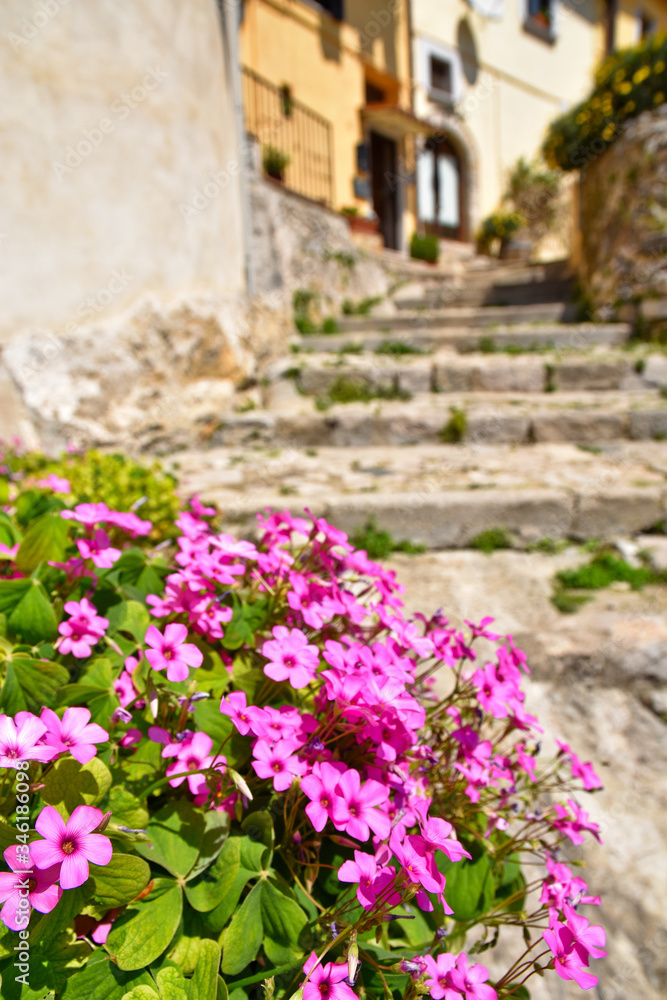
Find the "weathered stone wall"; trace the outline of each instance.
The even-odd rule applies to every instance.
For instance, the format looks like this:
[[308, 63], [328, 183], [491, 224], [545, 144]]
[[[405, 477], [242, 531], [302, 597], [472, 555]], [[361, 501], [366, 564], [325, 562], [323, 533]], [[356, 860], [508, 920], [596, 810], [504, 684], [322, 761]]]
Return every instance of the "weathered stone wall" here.
[[626, 125], [620, 138], [584, 169], [581, 182], [582, 275], [584, 288], [601, 317], [613, 315], [624, 304], [667, 295], [667, 104], [653, 112], [643, 114]]

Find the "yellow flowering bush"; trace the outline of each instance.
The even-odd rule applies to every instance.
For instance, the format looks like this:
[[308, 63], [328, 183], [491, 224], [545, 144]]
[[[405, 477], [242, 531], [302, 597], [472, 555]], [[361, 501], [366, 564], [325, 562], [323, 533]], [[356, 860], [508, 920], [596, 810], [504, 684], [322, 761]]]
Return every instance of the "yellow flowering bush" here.
[[661, 33], [649, 37], [633, 47], [612, 53], [600, 65], [595, 75], [593, 91], [585, 101], [559, 117], [552, 123], [543, 146], [543, 155], [548, 165], [566, 170], [580, 169], [597, 156], [618, 137], [623, 121], [664, 104], [667, 90], [667, 34]]

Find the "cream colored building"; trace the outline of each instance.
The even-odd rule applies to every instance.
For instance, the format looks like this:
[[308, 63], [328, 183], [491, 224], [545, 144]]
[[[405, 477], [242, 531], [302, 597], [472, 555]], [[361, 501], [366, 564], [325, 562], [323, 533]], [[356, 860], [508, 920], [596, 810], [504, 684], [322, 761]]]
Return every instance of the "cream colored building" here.
[[556, 116], [584, 98], [590, 90], [596, 66], [611, 46], [622, 47], [635, 43], [646, 33], [667, 26], [667, 3], [660, 0], [506, 0], [412, 0], [414, 113], [434, 125], [434, 135], [421, 141], [417, 162], [418, 219], [421, 226], [447, 238], [471, 239], [480, 221], [497, 207], [505, 189], [508, 172], [520, 157], [533, 158], [538, 152], [548, 126]]

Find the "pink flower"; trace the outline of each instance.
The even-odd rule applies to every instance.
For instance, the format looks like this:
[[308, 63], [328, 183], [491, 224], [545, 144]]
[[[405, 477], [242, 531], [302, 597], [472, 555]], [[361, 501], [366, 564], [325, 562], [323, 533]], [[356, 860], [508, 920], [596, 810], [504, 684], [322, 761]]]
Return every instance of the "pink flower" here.
[[452, 824], [443, 819], [435, 817], [428, 817], [428, 806], [425, 800], [419, 800], [414, 806], [419, 822], [422, 839], [432, 849], [439, 849], [453, 862], [459, 862], [463, 857], [470, 858], [472, 857], [455, 838], [449, 837], [453, 830]]
[[167, 625], [163, 636], [156, 627], [152, 625], [148, 628], [145, 638], [146, 644], [152, 648], [145, 651], [146, 658], [154, 670], [162, 670], [166, 668], [168, 680], [176, 682], [187, 679], [190, 667], [198, 668], [203, 661], [203, 653], [193, 644], [184, 642], [188, 634], [186, 626], [174, 623]]
[[303, 967], [308, 978], [303, 987], [303, 1000], [357, 1000], [355, 993], [345, 981], [348, 976], [348, 965], [329, 963], [323, 966], [319, 963], [316, 955], [313, 951]]
[[567, 803], [569, 809], [561, 804], [555, 804], [553, 808], [558, 818], [552, 821], [552, 825], [563, 832], [577, 845], [582, 844], [584, 840], [583, 831], [590, 832], [600, 843], [599, 826], [590, 820], [588, 813], [581, 808], [574, 800], [568, 798]]
[[66, 823], [54, 807], [48, 806], [42, 810], [35, 823], [35, 829], [46, 839], [31, 843], [30, 850], [35, 863], [43, 869], [60, 863], [60, 884], [63, 889], [75, 888], [83, 884], [89, 876], [89, 862], [98, 865], [107, 865], [112, 858], [112, 844], [108, 837], [92, 832], [103, 820], [103, 811], [94, 807], [82, 805], [76, 807]]
[[338, 783], [340, 771], [331, 764], [325, 762], [318, 765], [315, 771], [301, 781], [301, 789], [311, 801], [304, 809], [316, 831], [321, 832], [324, 828], [327, 822], [333, 815], [334, 804], [339, 796]]
[[7, 873], [0, 873], [0, 902], [4, 904], [0, 913], [0, 919], [10, 929], [16, 931], [27, 928], [29, 920], [29, 910], [24, 909], [25, 890], [29, 891], [27, 897], [30, 906], [42, 913], [47, 913], [54, 909], [63, 892], [55, 883], [59, 879], [60, 865], [56, 864], [44, 870], [35, 867], [28, 847], [22, 848], [11, 846], [4, 851], [3, 856], [11, 872]]
[[456, 959], [454, 955], [445, 953], [438, 955], [435, 959], [428, 954], [419, 960], [426, 965], [426, 975], [425, 984], [429, 989], [432, 1000], [441, 1000], [445, 998], [449, 1000], [459, 1000], [457, 993], [451, 987], [449, 979], [450, 970], [454, 967]]
[[17, 768], [20, 762], [35, 760], [44, 763], [53, 759], [58, 753], [57, 749], [41, 743], [47, 728], [45, 724], [35, 716], [26, 713], [18, 727], [13, 719], [5, 715], [0, 716], [0, 767], [8, 767]]
[[381, 840], [389, 836], [391, 822], [387, 813], [377, 810], [375, 806], [386, 806], [388, 799], [388, 792], [385, 786], [372, 779], [361, 785], [359, 772], [354, 769], [349, 769], [339, 776], [339, 796], [335, 799], [333, 817], [336, 828], [344, 831], [357, 840], [366, 841], [370, 836], [370, 828]]
[[543, 937], [554, 956], [554, 967], [557, 974], [566, 980], [573, 980], [583, 989], [590, 989], [598, 983], [597, 977], [587, 971], [590, 957], [597, 958], [607, 954], [601, 949], [605, 942], [605, 931], [600, 927], [589, 927], [587, 919], [577, 916], [572, 910], [566, 923], [559, 922], [556, 915], [551, 910], [549, 930], [543, 930]]
[[19, 543], [17, 543], [11, 548], [3, 543], [0, 543], [0, 560], [13, 561], [16, 557], [19, 547]]
[[57, 493], [69, 494], [71, 492], [70, 481], [66, 478], [57, 476], [56, 474], [52, 473], [47, 477], [36, 482], [36, 486], [40, 488], [49, 489]]
[[561, 752], [565, 755], [569, 757], [571, 766], [572, 776], [582, 780], [584, 789], [591, 790], [602, 788], [602, 782], [595, 772], [592, 763], [588, 762], [584, 763], [580, 759], [571, 749], [567, 744], [557, 740], [556, 742]]
[[404, 838], [402, 843], [394, 830], [390, 842], [390, 847], [409, 879], [414, 884], [421, 885], [427, 892], [442, 893], [445, 887], [445, 877], [439, 871], [435, 862], [434, 854], [425, 850], [422, 838], [415, 835], [411, 835]]
[[258, 740], [253, 749], [253, 754], [256, 759], [252, 763], [253, 768], [259, 777], [265, 779], [272, 778], [274, 790], [279, 791], [284, 791], [292, 785], [293, 776], [303, 774], [306, 765], [293, 753], [294, 746], [286, 740], [280, 740], [271, 747], [264, 741]]
[[109, 537], [106, 531], [102, 529], [96, 529], [92, 538], [80, 539], [76, 542], [81, 557], [85, 559], [91, 559], [96, 567], [101, 568], [110, 568], [120, 558], [121, 554], [120, 550], [111, 546]]
[[262, 647], [262, 653], [270, 662], [264, 666], [264, 671], [267, 676], [278, 682], [288, 680], [291, 686], [296, 689], [304, 688], [315, 679], [319, 658], [319, 651], [316, 646], [308, 644], [308, 640], [302, 631], [296, 628], [291, 630], [283, 626], [273, 627], [274, 640], [267, 640]]
[[480, 964], [468, 965], [468, 960], [466, 954], [461, 953], [456, 959], [455, 965], [449, 973], [449, 980], [452, 986], [466, 1000], [496, 1000], [497, 996], [495, 989], [485, 983], [489, 977], [489, 971]]
[[70, 653], [77, 658], [85, 658], [91, 655], [92, 648], [104, 634], [109, 624], [107, 619], [97, 615], [96, 608], [84, 597], [80, 602], [71, 601], [65, 602], [64, 609], [71, 617], [68, 621], [61, 622], [58, 628], [61, 637], [56, 644], [62, 654]]
[[248, 709], [245, 691], [234, 691], [223, 697], [221, 701], [220, 709], [221, 713], [227, 715], [236, 727], [240, 734], [245, 735], [250, 731], [251, 726], [250, 717], [250, 713], [245, 710]]
[[[376, 857], [360, 851], [354, 850], [354, 860], [345, 861], [338, 871], [338, 879], [344, 882], [358, 883], [357, 898], [364, 909], [369, 910], [376, 902], [378, 895], [381, 895], [394, 880], [396, 873], [393, 869], [384, 869], [378, 866]], [[394, 905], [400, 901], [400, 894], [394, 892], [389, 899], [385, 899], [386, 905], [390, 906]]]
[[91, 760], [98, 753], [95, 744], [106, 742], [110, 735], [100, 726], [94, 723], [89, 724], [91, 713], [89, 709], [82, 707], [70, 707], [65, 710], [62, 721], [52, 709], [42, 708], [41, 719], [48, 728], [44, 738], [47, 745], [55, 747], [59, 754], [69, 751], [78, 762], [84, 764]]
[[168, 743], [162, 751], [162, 758], [176, 757], [175, 761], [167, 767], [166, 772], [167, 776], [172, 776], [169, 784], [173, 787], [177, 787], [187, 778], [189, 788], [192, 794], [199, 794], [202, 785], [206, 784], [205, 777], [201, 774], [190, 774], [190, 772], [210, 767], [214, 758], [210, 756], [213, 745], [212, 739], [205, 732], [196, 732], [191, 737], [180, 742]]

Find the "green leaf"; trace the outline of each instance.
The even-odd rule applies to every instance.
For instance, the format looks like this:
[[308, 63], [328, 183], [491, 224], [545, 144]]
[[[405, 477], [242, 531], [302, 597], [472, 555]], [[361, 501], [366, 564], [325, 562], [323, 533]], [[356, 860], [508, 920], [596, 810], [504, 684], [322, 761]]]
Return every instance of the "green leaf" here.
[[186, 800], [177, 800], [167, 804], [152, 817], [146, 829], [151, 842], [137, 844], [136, 851], [149, 861], [158, 863], [174, 876], [186, 876], [194, 866], [201, 846], [205, 828], [204, 814]]
[[143, 642], [146, 631], [150, 623], [149, 613], [144, 605], [137, 601], [122, 601], [109, 607], [106, 611], [106, 616], [109, 621], [108, 634], [112, 636], [119, 632], [124, 632], [129, 634], [139, 643]]
[[43, 778], [44, 786], [40, 792], [42, 798], [47, 804], [55, 806], [61, 814], [69, 816], [78, 805], [84, 804], [94, 806], [103, 798], [109, 790], [112, 780], [111, 772], [97, 756], [84, 765], [68, 756], [57, 761]]
[[32, 581], [28, 579], [12, 579], [10, 580], [0, 580], [0, 612], [11, 612], [17, 605], [25, 595], [32, 585]]
[[211, 737], [216, 748], [236, 730], [230, 718], [222, 714], [219, 707], [219, 700], [204, 700], [195, 705], [194, 718], [197, 724], [197, 728]]
[[244, 613], [244, 606], [241, 602], [236, 594], [232, 594], [232, 601], [233, 612], [231, 620], [225, 624], [223, 637], [220, 641], [222, 646], [226, 649], [231, 650], [239, 649], [243, 645], [252, 641], [253, 633]]
[[[100, 805], [103, 811], [112, 811], [112, 821], [118, 825], [123, 825], [135, 829], [142, 829], [146, 827], [149, 821], [149, 813], [144, 800], [139, 798], [131, 792], [123, 785], [115, 781], [104, 800]], [[116, 775], [112, 772], [114, 779]]]
[[57, 693], [69, 679], [69, 672], [60, 664], [44, 660], [36, 660], [18, 655], [6, 660], [6, 669], [4, 681], [0, 695], [0, 706], [7, 714], [14, 715], [20, 711], [40, 712], [42, 707], [54, 707]]
[[84, 942], [77, 941], [74, 932], [70, 929], [30, 949], [29, 989], [14, 980], [19, 971], [10, 964], [16, 960], [13, 956], [8, 959], [9, 967], [6, 972], [3, 968], [3, 983], [2, 1000], [38, 1000], [50, 996], [49, 991], [61, 995], [69, 977], [77, 974], [78, 970], [84, 963], [89, 953], [89, 946]]
[[275, 837], [273, 821], [270, 813], [266, 811], [256, 811], [247, 815], [242, 822], [242, 829], [251, 841], [262, 844], [273, 851]]
[[188, 879], [192, 879], [209, 867], [218, 856], [229, 834], [230, 819], [229, 814], [223, 811], [209, 810], [205, 815], [205, 828], [204, 833], [196, 862], [188, 875]]
[[30, 944], [41, 949], [50, 941], [63, 932], [74, 918], [79, 915], [85, 904], [85, 896], [82, 886], [64, 892], [56, 908], [51, 912], [40, 917], [36, 922], [33, 916], [33, 924], [30, 930]]
[[225, 935], [222, 966], [223, 973], [233, 975], [241, 972], [249, 963], [255, 959], [262, 943], [263, 930], [261, 906], [261, 892], [262, 888], [259, 883], [250, 892], [233, 918]]
[[67, 546], [69, 525], [58, 513], [48, 513], [31, 524], [20, 545], [15, 562], [18, 569], [22, 572], [28, 574], [32, 573], [40, 563], [51, 561], [62, 561]]
[[308, 921], [307, 916], [296, 901], [279, 888], [277, 883], [267, 880], [259, 883], [262, 921], [264, 932], [264, 949], [269, 960], [276, 964], [288, 962], [304, 952], [298, 943]]
[[206, 939], [201, 941], [198, 962], [193, 976], [188, 983], [188, 1000], [217, 1000], [219, 979], [218, 972], [220, 967], [221, 951], [217, 942]]
[[154, 982], [148, 971], [123, 972], [102, 949], [98, 949], [91, 955], [86, 966], [69, 979], [62, 995], [62, 1000], [122, 1000], [130, 990], [141, 985], [148, 987]]
[[132, 901], [146, 886], [150, 879], [150, 867], [142, 858], [127, 854], [114, 853], [108, 865], [102, 867], [92, 866], [91, 875], [86, 885], [87, 895], [92, 897], [97, 904], [111, 908], [120, 907]]
[[241, 866], [241, 838], [236, 836], [228, 838], [214, 864], [203, 873], [185, 885], [186, 896], [191, 906], [196, 910], [202, 912], [212, 911], [222, 903], [223, 907], [213, 925], [215, 929], [222, 929], [236, 907], [242, 891], [248, 880], [257, 874]]
[[450, 862], [443, 856], [437, 855], [437, 866], [446, 876], [445, 899], [454, 911], [454, 916], [457, 921], [464, 922], [474, 920], [488, 909], [494, 897], [494, 886], [491, 867], [487, 853], [475, 842], [465, 845], [473, 856], [472, 860], [465, 859], [455, 863]]
[[155, 974], [156, 983], [158, 987], [161, 1000], [188, 1000], [187, 984], [182, 972], [180, 969], [174, 966], [168, 966], [158, 970]]
[[130, 904], [124, 914], [119, 917], [111, 929], [105, 948], [115, 959], [120, 968], [127, 971], [142, 969], [158, 958], [169, 946], [179, 925], [182, 912], [183, 901], [181, 887], [171, 879], [156, 879], [148, 896], [138, 902]]
[[54, 609], [41, 582], [36, 579], [32, 579], [28, 588], [8, 618], [8, 628], [28, 643], [37, 643], [54, 639], [58, 633], [57, 628], [58, 624]]
[[15, 503], [17, 521], [24, 526], [36, 518], [50, 511], [64, 509], [64, 504], [56, 497], [47, 495], [37, 490], [26, 490], [17, 497]]

